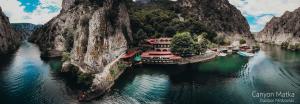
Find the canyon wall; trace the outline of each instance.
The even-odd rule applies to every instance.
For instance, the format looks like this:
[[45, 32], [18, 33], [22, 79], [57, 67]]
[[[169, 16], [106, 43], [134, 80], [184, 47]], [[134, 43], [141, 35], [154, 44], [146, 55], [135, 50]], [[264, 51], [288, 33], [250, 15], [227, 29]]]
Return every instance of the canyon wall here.
[[43, 25], [37, 25], [29, 23], [12, 23], [11, 25], [13, 29], [17, 34], [21, 36], [21, 40], [25, 40], [29, 38], [34, 31], [38, 28], [42, 26]]
[[223, 35], [230, 40], [239, 40], [242, 38], [252, 40], [253, 38], [250, 31], [250, 27], [245, 18], [238, 9], [229, 3], [228, 0], [178, 0], [178, 4], [183, 17], [191, 17], [197, 19], [202, 23], [209, 29], [217, 32], [219, 36], [220, 35]]
[[95, 77], [92, 86], [97, 87], [94, 89], [98, 89], [102, 90], [108, 88], [112, 82], [109, 77], [112, 76], [110, 72], [111, 66], [115, 66], [116, 62], [121, 55], [126, 52], [128, 44], [133, 41], [131, 34], [130, 22], [126, 5], [126, 1], [122, 0], [64, 0], [62, 5], [62, 9], [60, 14], [41, 27], [35, 31], [29, 41], [38, 44], [43, 54], [41, 55], [46, 56], [62, 56], [65, 62], [63, 66], [63, 70], [72, 70], [65, 67], [70, 64], [79, 69], [80, 72], [85, 73], [92, 73]]
[[19, 35], [17, 34], [16, 33], [12, 28], [10, 24], [9, 19], [2, 11], [1, 6], [0, 9], [0, 54], [6, 54], [12, 52], [17, 49], [21, 42], [21, 39]]
[[299, 8], [292, 12], [287, 11], [280, 17], [273, 17], [270, 22], [267, 23], [265, 27], [262, 31], [255, 35], [255, 39], [259, 42], [262, 42], [272, 44], [281, 45], [284, 47], [291, 49], [300, 49], [300, 8]]

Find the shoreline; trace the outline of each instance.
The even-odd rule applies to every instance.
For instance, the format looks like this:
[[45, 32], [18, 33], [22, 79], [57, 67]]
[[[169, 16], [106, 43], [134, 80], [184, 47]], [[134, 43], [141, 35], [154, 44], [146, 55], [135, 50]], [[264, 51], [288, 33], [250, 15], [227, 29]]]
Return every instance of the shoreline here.
[[[94, 85], [95, 82], [93, 82], [93, 86], [84, 94], [84, 98], [81, 98], [82, 95], [79, 96], [78, 99], [81, 102], [88, 102], [92, 100], [102, 96], [106, 94], [105, 93], [109, 92], [111, 88], [112, 88], [115, 83], [116, 80], [123, 74], [125, 70], [133, 66], [127, 66], [126, 68], [122, 69], [117, 69], [120, 70], [114, 77], [109, 76], [105, 77], [107, 78], [111, 77], [113, 79], [107, 80], [103, 80], [105, 79], [100, 80], [95, 77], [94, 80], [94, 81], [97, 80], [103, 82], [101, 83], [98, 82], [98, 85]], [[217, 57], [219, 53], [215, 52], [208, 55], [207, 54], [190, 57], [181, 59], [181, 62], [177, 62], [176, 64], [171, 64], [174, 65], [184, 65], [196, 63], [208, 61], [213, 59]], [[118, 59], [111, 63], [112, 66], [115, 65], [116, 65], [120, 62], [122, 62], [122, 60], [118, 58]], [[104, 70], [101, 74], [102, 74], [106, 73], [104, 71], [105, 71], [113, 69], [113, 67], [106, 67], [106, 70]], [[94, 86], [97, 88], [93, 88]], [[159, 65], [158, 63], [157, 65]], [[165, 65], [164, 63], [163, 65]], [[95, 75], [97, 75], [96, 73]]]
[[[93, 79], [93, 83], [89, 90], [84, 93], [83, 95], [79, 95], [78, 100], [81, 102], [87, 102], [102, 96], [106, 94], [105, 93], [109, 92], [111, 88], [112, 88], [115, 83], [115, 82], [124, 72], [129, 67], [127, 66], [123, 68], [119, 66], [119, 64], [123, 64], [121, 59], [120, 59], [123, 54], [116, 59], [108, 65], [105, 66], [103, 71], [100, 73], [93, 74], [95, 75], [95, 78]], [[114, 73], [112, 73], [112, 70], [114, 70]], [[118, 72], [115, 72], [116, 71]]]
[[[110, 90], [114, 85], [116, 80], [123, 74], [125, 70], [131, 67], [133, 67], [126, 64], [126, 67], [120, 68], [119, 65], [121, 64], [125, 64], [123, 63], [127, 61], [123, 61], [121, 57], [126, 53], [123, 53], [117, 58], [109, 64], [105, 66], [101, 72], [93, 73], [93, 75], [95, 75], [93, 82], [90, 88], [86, 91], [80, 94], [79, 95], [77, 99], [80, 102], [88, 102], [98, 98], [105, 95], [105, 93], [109, 92]], [[185, 65], [197, 63], [206, 62], [214, 59], [217, 58], [220, 53], [221, 52], [217, 52], [211, 51], [211, 52], [200, 55], [193, 56], [189, 57], [182, 58], [172, 64], [153, 64], [156, 65]], [[147, 65], [147, 63], [142, 63], [140, 64], [135, 64], [138, 65]], [[111, 70], [115, 70], [114, 74], [111, 73]]]
[[204, 62], [214, 59], [218, 56], [218, 53], [216, 52], [211, 53], [202, 55], [193, 56], [191, 57], [183, 58], [178, 62], [176, 63], [179, 65], [183, 65], [197, 63]]

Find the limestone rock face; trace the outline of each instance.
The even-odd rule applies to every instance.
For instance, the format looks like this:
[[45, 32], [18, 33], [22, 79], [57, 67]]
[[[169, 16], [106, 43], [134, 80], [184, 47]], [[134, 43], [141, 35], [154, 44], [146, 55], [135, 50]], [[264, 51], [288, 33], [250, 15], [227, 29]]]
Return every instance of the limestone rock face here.
[[282, 45], [283, 43], [287, 43], [287, 45], [299, 45], [300, 43], [300, 8], [299, 8], [292, 12], [286, 12], [280, 17], [273, 17], [270, 22], [268, 22], [263, 30], [256, 35], [255, 34], [255, 39], [259, 42], [271, 43], [272, 44]]
[[38, 25], [27, 23], [12, 23], [11, 25], [14, 31], [21, 36], [21, 40], [25, 40], [29, 38], [27, 37], [31, 37], [29, 36], [38, 28], [42, 26], [43, 25]]
[[131, 31], [129, 18], [126, 6], [123, 0], [64, 0], [63, 3], [61, 13], [56, 17], [51, 20], [46, 24], [34, 32], [33, 36], [30, 39], [30, 41], [39, 45], [43, 55], [50, 55], [51, 57], [52, 52], [66, 52], [70, 53], [70, 62], [75, 66], [79, 67], [80, 71], [84, 73], [99, 73], [103, 71], [104, 67], [126, 51], [128, 43], [132, 41]]
[[238, 9], [229, 3], [228, 0], [178, 0], [178, 4], [181, 9], [180, 10], [180, 11], [184, 17], [192, 17], [197, 19], [203, 23], [208, 29], [215, 31], [220, 35], [224, 35], [225, 36], [231, 40], [236, 40], [242, 38], [252, 38], [250, 30], [250, 27], [247, 22], [245, 18]]
[[20, 38], [21, 37], [14, 32], [9, 22], [9, 20], [2, 11], [1, 6], [0, 8], [0, 54], [4, 54], [8, 53], [17, 49], [21, 42]]
[[80, 1], [78, 0], [63, 0], [62, 5], [63, 6], [62, 11], [65, 11], [69, 9], [73, 6], [75, 5], [75, 1]]

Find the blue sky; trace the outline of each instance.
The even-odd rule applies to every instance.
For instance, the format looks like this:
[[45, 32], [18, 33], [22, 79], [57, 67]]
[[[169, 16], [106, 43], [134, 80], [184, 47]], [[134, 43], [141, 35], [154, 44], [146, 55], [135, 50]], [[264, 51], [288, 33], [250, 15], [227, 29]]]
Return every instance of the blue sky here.
[[[33, 12], [40, 6], [38, 5], [42, 5], [41, 4], [40, 0], [17, 0], [22, 4], [19, 6], [24, 6], [24, 12], [32, 13]], [[57, 5], [49, 5], [45, 7], [42, 7], [42, 9], [48, 9], [50, 13], [57, 12], [59, 12], [61, 7], [60, 7]]]
[[228, 0], [229, 2], [241, 11], [243, 16], [246, 17], [251, 29], [250, 28], [251, 32], [258, 32], [264, 28], [265, 24], [271, 20], [273, 16], [279, 17], [286, 11], [294, 11], [295, 9], [300, 7], [300, 0]]
[[26, 12], [33, 12], [36, 8], [37, 10], [38, 5], [40, 5], [40, 1], [38, 0], [17, 0], [22, 4], [20, 5], [25, 7], [24, 10]]
[[54, 17], [58, 15], [61, 9], [61, 6], [62, 0], [0, 0], [0, 5], [5, 14], [10, 18], [10, 22], [13, 23], [28, 23], [39, 24], [43, 24], [47, 22]]
[[[10, 22], [15, 23], [24, 23], [43, 24], [47, 22], [54, 17], [60, 13], [62, 0], [0, 0], [0, 5], [5, 14], [10, 18]], [[274, 16], [280, 16], [286, 11], [292, 11], [297, 8], [300, 7], [300, 0], [227, 0], [242, 12], [243, 16], [245, 16], [250, 26], [252, 32], [257, 32], [263, 29], [263, 28], [268, 21]]]

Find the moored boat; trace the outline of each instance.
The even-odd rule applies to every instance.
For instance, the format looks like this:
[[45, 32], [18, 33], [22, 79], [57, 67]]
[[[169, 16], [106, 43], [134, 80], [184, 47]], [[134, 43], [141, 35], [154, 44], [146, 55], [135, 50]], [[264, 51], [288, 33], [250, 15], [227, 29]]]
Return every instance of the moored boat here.
[[241, 51], [238, 51], [240, 52], [236, 52], [240, 55], [246, 57], [253, 57], [255, 55], [252, 53], [245, 52]]
[[219, 56], [222, 56], [223, 57], [228, 55], [225, 53], [219, 53], [218, 57]]

